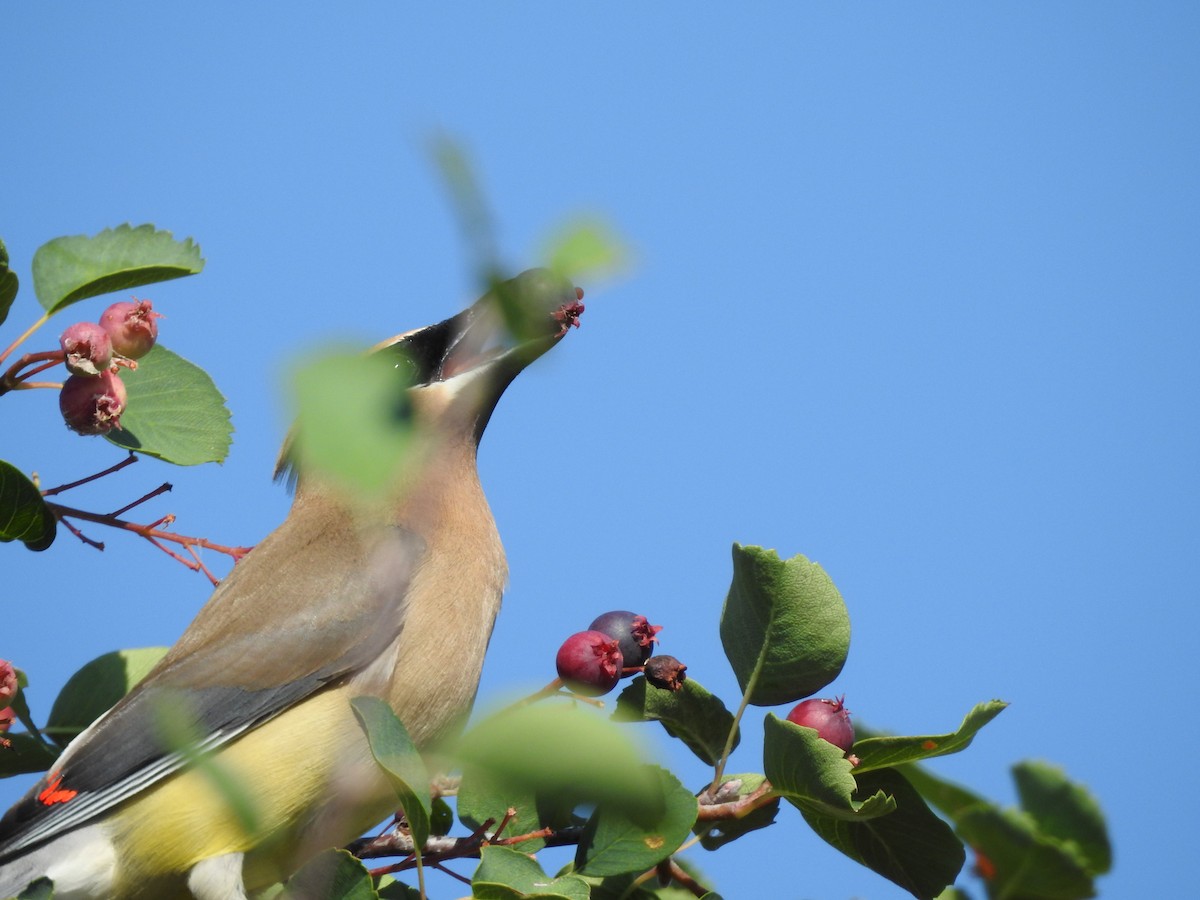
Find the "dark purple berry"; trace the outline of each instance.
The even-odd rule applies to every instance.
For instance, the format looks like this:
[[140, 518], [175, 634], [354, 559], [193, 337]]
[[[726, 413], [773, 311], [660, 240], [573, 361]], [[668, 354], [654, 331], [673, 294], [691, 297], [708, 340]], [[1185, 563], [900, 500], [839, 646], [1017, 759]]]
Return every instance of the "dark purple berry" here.
[[151, 300], [135, 300], [113, 303], [100, 315], [100, 325], [109, 333], [113, 350], [118, 354], [130, 359], [139, 359], [147, 354], [155, 344], [158, 332], [157, 319], [162, 317], [161, 314], [153, 312]]
[[107, 331], [99, 324], [88, 322], [78, 322], [69, 327], [60, 335], [60, 346], [65, 356], [66, 367], [72, 374], [95, 377], [111, 365], [113, 351], [111, 341]]
[[64, 384], [59, 397], [60, 410], [68, 427], [80, 434], [89, 435], [102, 434], [120, 425], [119, 420], [126, 406], [126, 390], [122, 381], [115, 373], [105, 371], [96, 376], [71, 375]]
[[849, 712], [843, 705], [844, 698], [840, 697], [835, 699], [809, 699], [797, 704], [787, 716], [787, 720], [795, 724], [815, 729], [819, 737], [847, 752], [851, 749], [854, 742], [854, 732]]
[[662, 626], [650, 625], [645, 617], [626, 610], [614, 610], [595, 618], [589, 629], [601, 632], [619, 641], [621, 651], [626, 666], [634, 667], [644, 665], [653, 653], [653, 644], [657, 642], [656, 634], [662, 630]]
[[676, 692], [680, 690], [686, 678], [685, 674], [687, 667], [674, 657], [667, 655], [658, 655], [650, 658], [645, 664], [644, 674], [647, 681], [656, 687]]
[[598, 696], [609, 692], [618, 682], [624, 664], [618, 641], [599, 631], [584, 631], [572, 635], [564, 641], [557, 654], [556, 664], [559, 677], [575, 692], [592, 696]]

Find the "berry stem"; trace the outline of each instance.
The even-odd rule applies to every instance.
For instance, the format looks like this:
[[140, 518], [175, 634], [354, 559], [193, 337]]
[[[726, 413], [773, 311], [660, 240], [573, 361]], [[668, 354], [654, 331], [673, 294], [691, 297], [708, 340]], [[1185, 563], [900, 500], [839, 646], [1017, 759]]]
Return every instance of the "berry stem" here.
[[[4, 374], [0, 381], [0, 394], [19, 389], [53, 386], [61, 387], [61, 383], [53, 385], [49, 383], [31, 383], [26, 380], [32, 376], [64, 362], [66, 357], [62, 350], [51, 350], [25, 354], [16, 361]], [[22, 370], [39, 363], [36, 367], [24, 372]]]
[[45, 313], [38, 319], [34, 323], [0, 354], [0, 365], [11, 355], [14, 350], [37, 330], [48, 321], [51, 313]]

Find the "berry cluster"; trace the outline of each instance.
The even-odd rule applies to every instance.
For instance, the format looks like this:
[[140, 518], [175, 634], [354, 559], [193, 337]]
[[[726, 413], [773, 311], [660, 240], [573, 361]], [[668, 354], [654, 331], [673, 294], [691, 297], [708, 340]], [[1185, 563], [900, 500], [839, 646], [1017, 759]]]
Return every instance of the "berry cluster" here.
[[150, 300], [134, 300], [111, 304], [102, 314], [98, 323], [82, 322], [71, 325], [60, 335], [60, 344], [70, 375], [63, 385], [59, 398], [60, 410], [68, 427], [80, 434], [89, 435], [102, 434], [120, 426], [120, 417], [126, 407], [126, 389], [118, 373], [119, 367], [135, 368], [136, 360], [146, 355], [155, 344], [158, 330], [157, 321], [161, 314], [154, 312]]
[[653, 646], [658, 640], [657, 635], [663, 626], [650, 625], [646, 617], [626, 610], [614, 610], [597, 617], [586, 630], [573, 634], [564, 641], [557, 653], [556, 664], [559, 677], [575, 693], [598, 697], [611, 691], [622, 677], [642, 672], [651, 683], [670, 690], [679, 690], [687, 667], [671, 656], [652, 656]]

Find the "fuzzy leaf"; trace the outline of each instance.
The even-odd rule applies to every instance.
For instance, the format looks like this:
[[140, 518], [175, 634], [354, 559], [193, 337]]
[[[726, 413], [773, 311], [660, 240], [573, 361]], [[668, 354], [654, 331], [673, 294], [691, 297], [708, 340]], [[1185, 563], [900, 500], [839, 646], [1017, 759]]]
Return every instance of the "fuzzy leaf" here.
[[378, 900], [379, 896], [374, 889], [371, 877], [363, 863], [344, 850], [328, 850], [312, 858], [288, 880], [286, 890], [280, 895], [279, 900], [356, 900]]
[[47, 506], [38, 488], [19, 469], [0, 459], [0, 542], [22, 541], [29, 550], [40, 551], [49, 547], [54, 541], [57, 524], [53, 514]]
[[17, 276], [9, 267], [9, 258], [4, 242], [0, 239], [0, 324], [4, 323], [18, 291], [19, 284]]
[[[529, 786], [493, 777], [486, 770], [482, 771], [475, 768], [468, 768], [463, 773], [456, 798], [457, 809], [460, 820], [473, 831], [480, 829], [488, 819], [493, 820], [493, 829], [504, 819], [510, 809], [515, 811], [504, 834], [519, 834], [537, 829], [539, 822], [536, 794]], [[521, 843], [522, 849], [532, 853], [544, 846], [544, 841], [539, 838]]]
[[1009, 705], [999, 699], [976, 705], [966, 716], [958, 729], [949, 734], [913, 736], [883, 736], [866, 738], [855, 743], [851, 751], [861, 760], [855, 771], [856, 775], [877, 769], [888, 768], [928, 758], [951, 754], [966, 748], [980, 729], [1003, 711]]
[[907, 890], [916, 897], [932, 900], [957, 878], [965, 860], [965, 849], [950, 827], [930, 810], [915, 789], [895, 770], [880, 770], [857, 777], [861, 794], [889, 795], [894, 801], [896, 810], [888, 815], [863, 821], [849, 821], [844, 818], [824, 815], [802, 807], [802, 814], [816, 833], [846, 855]]
[[487, 846], [482, 849], [481, 861], [472, 878], [472, 897], [484, 900], [517, 900], [521, 898], [536, 898], [540, 900], [588, 900], [589, 890], [587, 883], [580, 877], [570, 874], [556, 879], [548, 876], [537, 862], [525, 853], [507, 847]]
[[122, 370], [121, 375], [128, 392], [127, 408], [121, 417], [121, 428], [110, 431], [104, 436], [113, 444], [178, 465], [196, 465], [208, 462], [222, 462], [228, 454], [232, 431], [231, 418], [223, 397], [205, 370], [158, 344], [142, 359], [135, 371]]
[[752, 704], [765, 706], [792, 702], [812, 694], [835, 679], [843, 667], [849, 647], [850, 627], [848, 612], [835, 586], [821, 567], [799, 555], [784, 561], [772, 550], [735, 544], [733, 548], [733, 580], [721, 615], [720, 632], [722, 643], [741, 687]]
[[1023, 761], [1012, 768], [1022, 809], [1032, 817], [1041, 833], [1059, 842], [1074, 853], [1091, 875], [1098, 875], [1109, 871], [1112, 864], [1112, 850], [1104, 817], [1095, 799], [1083, 786], [1072, 781], [1057, 767], [1034, 761]]
[[[677, 692], [649, 685], [644, 676], [639, 675], [619, 694], [613, 717], [614, 721], [659, 721], [668, 734], [681, 740], [707, 765], [715, 765], [721, 756], [729, 730], [735, 727], [734, 718], [720, 699], [706, 690], [693, 679], [687, 678]], [[732, 744], [735, 749], [740, 740], [739, 735]]]
[[577, 849], [575, 868], [582, 874], [603, 876], [647, 870], [672, 854], [688, 836], [696, 820], [698, 809], [696, 798], [669, 772], [659, 767], [647, 767], [660, 784], [664, 802], [661, 814], [648, 820], [641, 816], [630, 817], [619, 810], [600, 805], [589, 820]]
[[430, 835], [431, 800], [429, 786], [430, 780], [425, 765], [400, 720], [388, 704], [377, 697], [365, 696], [352, 699], [351, 705], [368, 738], [373, 755], [390, 780], [404, 810], [416, 847], [422, 847]]
[[769, 713], [764, 720], [764, 771], [774, 790], [802, 810], [811, 810], [829, 816], [851, 820], [867, 819], [888, 814], [895, 809], [895, 802], [885, 792], [878, 792], [861, 801], [853, 798], [859, 787], [842, 750], [819, 737], [815, 729], [796, 725]]
[[35, 252], [32, 265], [34, 291], [39, 302], [49, 315], [57, 313], [67, 306], [83, 299], [195, 274], [203, 270], [204, 262], [199, 248], [192, 239], [176, 240], [170, 232], [157, 230], [149, 224], [136, 227], [127, 224], [90, 236], [71, 236], [56, 238], [44, 244]]

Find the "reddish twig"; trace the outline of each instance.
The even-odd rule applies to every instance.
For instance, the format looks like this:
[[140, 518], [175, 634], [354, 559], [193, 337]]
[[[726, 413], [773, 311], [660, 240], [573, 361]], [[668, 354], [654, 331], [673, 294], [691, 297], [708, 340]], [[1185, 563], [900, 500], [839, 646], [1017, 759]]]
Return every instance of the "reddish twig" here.
[[[53, 350], [23, 354], [0, 378], [0, 394], [16, 389], [49, 386], [49, 383], [30, 383], [25, 380], [31, 376], [61, 363], [66, 359], [63, 350]], [[24, 373], [21, 370], [38, 363], [43, 363]]]
[[[250, 552], [252, 548], [239, 546], [235, 547], [217, 544], [207, 539], [175, 534], [157, 527], [174, 521], [174, 515], [166, 516], [149, 525], [144, 525], [122, 519], [112, 514], [98, 514], [48, 501], [48, 507], [56, 518], [84, 542], [103, 550], [104, 545], [87, 538], [65, 519], [71, 518], [129, 531], [143, 538], [190, 569], [204, 573], [215, 585], [218, 581], [195, 555], [194, 549], [199, 548], [211, 550], [230, 556], [236, 562]], [[189, 560], [165, 545], [163, 541], [180, 545], [193, 555], [193, 560]]]

